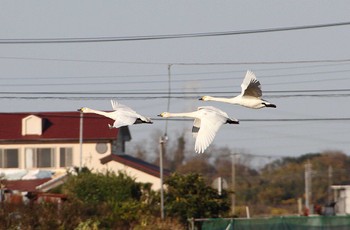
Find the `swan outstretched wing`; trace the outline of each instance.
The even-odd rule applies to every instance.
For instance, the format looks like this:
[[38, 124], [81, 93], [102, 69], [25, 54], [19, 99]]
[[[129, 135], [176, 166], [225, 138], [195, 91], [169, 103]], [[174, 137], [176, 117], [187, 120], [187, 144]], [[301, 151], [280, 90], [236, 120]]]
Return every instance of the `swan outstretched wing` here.
[[111, 100], [111, 103], [113, 110], [118, 110], [129, 111], [136, 112], [133, 110], [129, 107], [125, 105], [119, 103], [115, 100]]
[[248, 70], [246, 74], [242, 84], [241, 85], [242, 92], [241, 93], [242, 96], [251, 96], [259, 98], [262, 97], [262, 93], [261, 86], [260, 82], [257, 80], [255, 74], [251, 71]]
[[218, 109], [213, 110], [209, 107], [205, 108], [201, 107], [199, 109], [201, 117], [200, 123], [200, 127], [197, 134], [195, 145], [195, 151], [198, 153], [203, 153], [206, 148], [211, 144], [214, 139], [215, 136], [220, 127], [226, 122], [227, 118], [220, 113], [219, 114], [216, 110]]
[[113, 127], [118, 128], [124, 126], [133, 125], [135, 122], [137, 118], [137, 116], [133, 113], [122, 111], [123, 112], [117, 111], [115, 111], [115, 121], [113, 125]]
[[115, 118], [115, 123], [114, 121], [113, 127], [118, 128], [123, 126], [132, 125], [136, 123], [143, 123], [141, 122], [136, 122], [140, 120], [147, 123], [152, 123], [151, 119], [147, 117], [141, 115], [129, 107], [125, 105], [121, 104], [114, 100], [111, 100], [112, 107], [115, 111], [111, 113], [113, 113]]
[[114, 121], [113, 127], [117, 128], [134, 124], [137, 119], [138, 118], [143, 117], [135, 112], [134, 110], [127, 106], [119, 103], [115, 100], [111, 100], [111, 102], [113, 110], [116, 110], [112, 113], [114, 113], [115, 123]]
[[201, 106], [197, 108], [197, 110], [201, 110], [210, 111], [217, 115], [219, 115], [223, 117], [229, 118], [227, 113], [215, 107], [211, 106]]
[[196, 118], [194, 121], [192, 129], [192, 134], [194, 138], [196, 138], [199, 130], [200, 129], [201, 121], [200, 119]]

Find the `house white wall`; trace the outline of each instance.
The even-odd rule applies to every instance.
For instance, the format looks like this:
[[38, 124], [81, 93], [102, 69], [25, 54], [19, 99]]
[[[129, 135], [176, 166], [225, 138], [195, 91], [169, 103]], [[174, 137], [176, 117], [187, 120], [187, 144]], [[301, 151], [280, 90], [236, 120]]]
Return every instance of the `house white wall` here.
[[332, 188], [334, 191], [334, 199], [336, 203], [336, 207], [335, 205], [336, 210], [336, 214], [338, 214], [345, 215], [343, 214], [349, 215], [350, 213], [350, 185], [338, 185], [340, 186], [334, 185], [336, 186], [332, 186]]
[[[76, 116], [80, 114], [65, 113], [63, 114], [57, 114], [39, 115], [30, 115], [20, 118], [16, 115], [16, 119], [9, 119], [8, 115], [4, 118], [14, 122], [7, 125], [7, 128], [16, 127], [16, 134], [12, 133], [8, 136], [3, 134], [0, 146], [0, 170], [9, 173], [16, 170], [23, 171], [55, 171], [57, 176], [62, 172], [66, 172], [67, 168], [83, 166], [88, 168], [94, 171], [103, 173], [107, 171], [112, 171], [116, 173], [122, 171], [139, 182], [152, 184], [152, 190], [160, 190], [160, 179], [156, 176], [142, 171], [114, 161], [104, 164], [101, 163], [101, 159], [108, 157], [113, 153], [124, 153], [125, 146], [125, 142], [131, 139], [128, 127], [121, 127], [118, 132], [95, 133], [94, 129], [98, 120], [86, 120], [90, 122], [89, 127], [85, 121], [84, 126], [91, 129], [83, 129], [88, 137], [83, 141], [82, 148], [82, 156], [81, 158], [80, 144], [78, 141], [77, 122], [79, 121]], [[70, 127], [65, 127], [66, 123], [62, 123], [60, 116], [65, 119], [71, 115], [74, 120], [75, 130], [74, 135], [67, 133]], [[61, 162], [67, 165], [62, 166]], [[61, 154], [60, 149], [63, 148]]]
[[115, 161], [111, 161], [105, 164], [107, 166], [107, 170], [113, 171], [117, 173], [120, 171], [124, 172], [127, 175], [135, 179], [136, 182], [145, 183], [152, 183], [152, 190], [160, 190], [160, 178], [146, 173], [139, 170], [120, 163]]
[[[27, 168], [25, 163], [26, 157], [25, 155], [26, 149], [35, 148], [50, 148], [54, 149], [55, 161], [54, 159], [55, 165], [49, 168], [44, 168], [50, 170], [61, 170], [65, 168], [59, 168], [60, 156], [60, 148], [72, 148], [73, 154], [73, 166], [80, 167], [80, 143], [51, 143], [49, 144], [12, 144], [0, 145], [0, 149], [18, 149], [19, 157], [19, 169], [34, 169], [32, 168]], [[82, 160], [82, 166], [85, 166], [95, 171], [102, 171], [106, 169], [106, 166], [100, 163], [100, 159], [106, 156], [111, 154], [111, 143], [104, 143], [106, 147], [106, 153], [98, 153], [96, 147], [97, 143], [84, 143], [82, 146], [83, 151]]]
[[[60, 161], [60, 148], [72, 148], [73, 161], [73, 166], [78, 167], [80, 166], [80, 143], [48, 143], [46, 144], [12, 144], [0, 145], [0, 149], [18, 149], [19, 159], [19, 167], [15, 169], [31, 170], [36, 169], [47, 170], [59, 173], [65, 172], [68, 167], [60, 167], [59, 163]], [[135, 179], [136, 182], [145, 183], [152, 183], [152, 190], [160, 190], [160, 178], [116, 161], [111, 161], [105, 164], [101, 164], [101, 159], [110, 155], [112, 147], [111, 143], [84, 143], [82, 146], [83, 151], [82, 160], [82, 166], [90, 169], [95, 172], [99, 172], [104, 173], [108, 171], [114, 171], [117, 175], [120, 170], [127, 175]], [[45, 168], [26, 167], [26, 149], [35, 149], [38, 148], [49, 148], [54, 149], [55, 160], [54, 161], [55, 165], [53, 167]], [[12, 170], [14, 168], [1, 168], [1, 171]]]

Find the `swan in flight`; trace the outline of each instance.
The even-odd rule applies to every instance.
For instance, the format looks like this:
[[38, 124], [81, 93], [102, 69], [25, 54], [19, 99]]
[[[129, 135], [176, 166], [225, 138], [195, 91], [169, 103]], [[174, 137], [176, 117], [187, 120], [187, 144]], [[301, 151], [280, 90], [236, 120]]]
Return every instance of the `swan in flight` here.
[[222, 125], [227, 123], [230, 124], [239, 124], [238, 120], [234, 118], [229, 118], [227, 114], [219, 109], [211, 106], [203, 106], [198, 108], [196, 111], [192, 112], [184, 113], [176, 113], [164, 112], [159, 115], [157, 115], [165, 118], [174, 117], [183, 117], [194, 118], [194, 121], [192, 129], [192, 133], [194, 138], [196, 138], [195, 145], [195, 153], [203, 153], [207, 147], [211, 144], [214, 138], [216, 133]]
[[115, 121], [113, 125], [108, 124], [109, 128], [117, 128], [134, 124], [147, 123], [151, 124], [153, 123], [150, 118], [140, 115], [130, 108], [126, 106], [121, 104], [114, 100], [111, 100], [112, 107], [114, 111], [110, 112], [106, 112], [92, 109], [85, 107], [77, 110], [84, 113], [93, 113], [101, 115], [109, 118], [114, 120]]
[[260, 83], [253, 72], [248, 70], [243, 81], [241, 85], [241, 94], [235, 97], [231, 98], [222, 98], [218, 97], [204, 96], [198, 100], [209, 101], [215, 101], [236, 104], [246, 107], [255, 109], [259, 109], [265, 107], [277, 108], [276, 107], [276, 105], [269, 102], [261, 98], [262, 96], [261, 84]]

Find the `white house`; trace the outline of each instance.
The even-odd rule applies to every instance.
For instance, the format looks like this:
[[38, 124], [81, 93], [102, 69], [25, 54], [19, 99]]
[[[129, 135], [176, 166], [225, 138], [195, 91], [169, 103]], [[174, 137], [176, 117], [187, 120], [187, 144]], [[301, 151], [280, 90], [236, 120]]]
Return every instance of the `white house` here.
[[24, 113], [4, 114], [0, 114], [0, 168], [5, 169], [43, 169], [56, 171], [60, 170], [64, 170], [69, 167], [82, 165], [97, 170], [103, 169], [105, 167], [99, 163], [99, 159], [113, 153], [122, 153], [124, 149], [124, 143], [131, 139], [128, 128], [123, 129], [108, 129], [108, 123], [112, 122], [107, 118], [88, 114], [84, 114], [83, 121], [83, 133], [82, 156], [80, 158], [80, 145], [79, 141], [80, 127], [80, 112], [51, 112], [49, 113], [38, 113], [28, 114]]
[[[136, 179], [135, 181], [143, 183], [152, 183], [152, 190], [159, 190], [161, 185], [160, 182], [160, 172], [159, 167], [128, 155], [114, 155], [112, 154], [101, 159], [101, 163], [107, 166], [107, 169], [110, 169], [124, 172], [129, 176]], [[167, 170], [163, 170], [164, 176], [168, 176], [170, 172]]]
[[107, 170], [112, 170], [116, 172], [122, 170], [139, 181], [152, 183], [155, 189], [159, 188], [160, 179], [159, 174], [155, 173], [158, 167], [125, 155], [125, 142], [131, 140], [130, 133], [128, 127], [124, 127], [117, 129], [111, 129], [107, 126], [113, 122], [108, 118], [94, 114], [83, 114], [83, 128], [82, 143], [80, 143], [80, 128], [81, 116], [80, 112], [45, 112], [41, 113], [0, 113], [0, 173], [17, 180], [27, 179], [28, 180], [33, 179], [33, 171], [39, 174], [40, 171], [49, 171], [53, 173], [52, 181], [45, 181], [45, 185], [33, 183], [38, 191], [47, 191], [51, 185], [59, 184], [58, 178], [63, 179], [67, 168], [83, 166], [96, 171], [103, 172]]

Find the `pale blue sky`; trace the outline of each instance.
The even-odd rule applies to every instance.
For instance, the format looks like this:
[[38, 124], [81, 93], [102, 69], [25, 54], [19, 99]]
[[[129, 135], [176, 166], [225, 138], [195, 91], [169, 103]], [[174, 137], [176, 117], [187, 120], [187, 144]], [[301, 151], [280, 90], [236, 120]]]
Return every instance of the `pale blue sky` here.
[[[239, 126], [223, 126], [212, 144], [258, 155], [274, 155], [296, 156], [306, 153], [327, 150], [341, 150], [350, 155], [349, 135], [350, 121], [327, 121], [251, 122], [244, 119], [281, 119], [350, 118], [349, 91], [328, 93], [332, 96], [325, 96], [325, 92], [311, 92], [312, 96], [297, 96], [304, 93], [290, 93], [288, 98], [285, 93], [265, 93], [264, 98], [276, 104], [278, 109], [251, 110], [241, 107], [219, 103], [201, 102], [197, 100], [204, 92], [233, 92], [219, 95], [228, 97], [239, 91], [241, 82], [247, 69], [254, 71], [262, 84], [263, 91], [286, 91], [350, 89], [350, 62], [334, 62], [282, 64], [255, 64], [251, 63], [350, 59], [350, 25], [326, 28], [258, 34], [161, 40], [117, 42], [45, 44], [0, 44], [0, 92], [110, 92], [116, 94], [106, 95], [80, 95], [57, 95], [65, 98], [36, 98], [44, 95], [3, 94], [0, 99], [1, 107], [0, 112], [49, 111], [72, 111], [83, 106], [104, 110], [111, 110], [109, 99], [114, 98], [143, 114], [153, 118], [167, 109], [167, 100], [152, 92], [166, 92], [168, 88], [168, 64], [175, 64], [171, 66], [172, 92], [196, 92], [192, 98], [171, 98], [170, 110], [174, 112], [190, 111], [201, 105], [213, 105], [225, 111], [231, 116], [243, 120]], [[97, 37], [117, 37], [235, 31], [346, 22], [350, 22], [350, 3], [346, 1], [209, 1], [61, 1], [12, 1], [0, 1], [0, 39], [90, 38]], [[147, 139], [157, 129], [164, 130], [164, 122], [156, 120], [153, 126], [130, 126], [133, 139], [128, 145], [130, 149], [134, 144]], [[192, 122], [168, 122], [168, 134], [171, 139], [184, 129], [189, 137]], [[201, 65], [177, 65], [176, 63], [196, 63]], [[134, 94], [141, 92], [151, 93], [144, 95]], [[205, 65], [205, 63], [217, 63], [217, 65]], [[14, 98], [19, 96], [35, 98]], [[72, 97], [87, 96], [83, 99]], [[131, 93], [122, 95], [116, 93]]]

